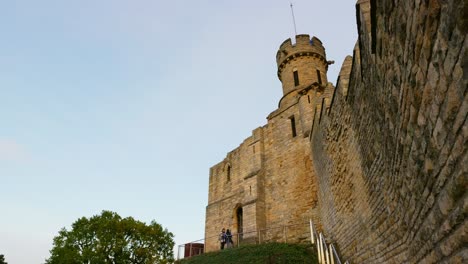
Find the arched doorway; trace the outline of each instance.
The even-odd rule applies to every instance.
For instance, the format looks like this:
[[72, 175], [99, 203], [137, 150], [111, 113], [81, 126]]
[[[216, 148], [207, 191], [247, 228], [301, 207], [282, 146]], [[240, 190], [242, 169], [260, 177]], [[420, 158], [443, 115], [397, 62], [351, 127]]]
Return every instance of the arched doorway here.
[[243, 211], [242, 207], [239, 206], [236, 211], [237, 229], [239, 236], [239, 240], [241, 240], [243, 236]]

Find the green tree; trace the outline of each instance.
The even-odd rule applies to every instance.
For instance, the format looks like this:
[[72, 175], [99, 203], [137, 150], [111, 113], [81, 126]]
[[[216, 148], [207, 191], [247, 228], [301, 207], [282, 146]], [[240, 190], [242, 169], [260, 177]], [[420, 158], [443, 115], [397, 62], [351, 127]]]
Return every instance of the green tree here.
[[82, 217], [72, 224], [72, 230], [68, 231], [64, 227], [54, 239], [50, 258], [46, 260], [46, 264], [81, 264], [85, 263], [94, 264], [136, 264], [171, 263], [174, 261], [173, 252], [174, 243], [173, 234], [169, 232], [160, 225], [154, 221], [147, 225], [130, 217], [122, 218], [116, 213], [108, 211], [104, 211], [99, 215], [88, 218]]
[[3, 254], [0, 254], [0, 264], [7, 264], [7, 262], [6, 262]]

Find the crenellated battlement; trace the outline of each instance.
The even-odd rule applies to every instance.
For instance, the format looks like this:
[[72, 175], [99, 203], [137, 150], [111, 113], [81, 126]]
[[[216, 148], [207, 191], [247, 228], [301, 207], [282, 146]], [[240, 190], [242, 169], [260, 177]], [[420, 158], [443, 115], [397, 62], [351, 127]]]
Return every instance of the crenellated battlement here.
[[297, 52], [299, 48], [300, 50], [305, 49], [307, 50], [311, 48], [317, 48], [319, 53], [323, 53], [323, 55], [325, 54], [325, 50], [323, 46], [321, 41], [316, 37], [314, 35], [311, 39], [309, 34], [300, 34], [300, 35], [296, 35], [296, 43], [292, 44], [291, 38], [290, 38], [286, 40], [281, 44], [276, 57], [278, 63], [282, 56], [281, 57], [281, 52], [285, 53], [290, 53]]
[[296, 58], [304, 56], [314, 57], [321, 61], [328, 69], [328, 65], [326, 59], [325, 49], [323, 46], [321, 41], [315, 36], [311, 38], [308, 34], [302, 34], [300, 35], [296, 35], [296, 43], [292, 45], [292, 42], [290, 38], [286, 40], [281, 44], [279, 49], [276, 55], [276, 59], [278, 67], [278, 77], [281, 81], [281, 73], [287, 63]]

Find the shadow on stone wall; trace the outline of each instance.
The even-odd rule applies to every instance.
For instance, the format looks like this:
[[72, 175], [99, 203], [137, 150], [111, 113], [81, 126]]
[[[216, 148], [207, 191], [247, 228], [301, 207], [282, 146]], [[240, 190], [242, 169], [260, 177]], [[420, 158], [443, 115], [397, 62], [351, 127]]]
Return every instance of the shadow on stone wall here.
[[466, 1], [413, 1], [393, 0], [371, 1], [358, 1], [356, 11], [358, 23], [359, 38], [352, 58], [347, 58], [343, 66], [329, 112], [321, 117], [320, 123], [315, 121], [311, 136], [312, 158], [318, 179], [318, 191], [323, 230], [339, 247], [344, 257], [354, 263], [467, 263], [468, 249], [466, 248], [468, 224], [465, 217], [467, 213], [467, 181], [468, 159], [466, 151], [468, 134], [467, 117], [468, 108], [467, 89], [467, 12]]

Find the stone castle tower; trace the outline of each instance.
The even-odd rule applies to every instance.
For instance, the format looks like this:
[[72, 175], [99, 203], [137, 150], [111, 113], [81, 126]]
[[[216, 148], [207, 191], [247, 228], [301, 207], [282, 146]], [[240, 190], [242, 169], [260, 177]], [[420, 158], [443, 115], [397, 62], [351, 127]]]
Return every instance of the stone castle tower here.
[[[295, 45], [288, 39], [282, 43], [277, 53], [278, 77], [282, 83], [283, 95], [279, 101], [278, 108], [267, 117], [267, 124], [254, 130], [252, 134], [237, 148], [228, 153], [225, 159], [210, 169], [208, 205], [206, 211], [206, 251], [218, 250], [217, 235], [223, 227], [231, 229], [234, 234], [242, 234], [235, 238], [245, 242], [264, 241], [284, 241], [284, 230], [279, 227], [306, 223], [310, 218], [318, 220], [317, 193], [314, 171], [312, 167], [309, 138], [314, 116], [320, 115], [321, 109], [329, 105], [334, 88], [327, 80], [328, 63], [326, 59], [325, 49], [318, 38], [307, 35], [297, 35]], [[286, 238], [291, 242], [306, 239], [307, 231], [304, 224], [296, 230], [290, 228]]]
[[303, 223], [310, 217], [328, 239], [336, 245], [343, 260], [353, 263], [468, 263], [468, 187], [468, 38], [467, 1], [358, 0], [356, 4], [358, 39], [351, 55], [344, 60], [335, 88], [326, 79], [327, 62], [324, 48], [317, 38], [298, 34], [295, 45], [289, 40], [284, 42], [277, 53], [278, 77], [282, 81], [283, 95], [276, 110], [267, 117], [267, 124], [257, 129], [236, 149], [228, 153], [225, 159], [210, 169], [209, 200], [206, 212], [206, 251], [218, 249], [217, 235], [222, 227], [233, 229], [233, 233], [243, 233], [237, 238], [241, 242], [267, 241], [308, 242], [307, 228], [292, 228], [294, 224]]

